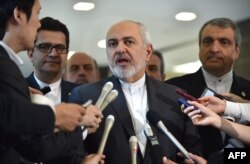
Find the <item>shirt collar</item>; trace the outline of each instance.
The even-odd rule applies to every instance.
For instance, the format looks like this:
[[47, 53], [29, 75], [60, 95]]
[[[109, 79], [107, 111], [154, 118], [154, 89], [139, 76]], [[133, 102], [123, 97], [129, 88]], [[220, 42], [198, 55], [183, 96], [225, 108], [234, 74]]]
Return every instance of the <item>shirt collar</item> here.
[[61, 83], [62, 78], [61, 80], [61, 78], [57, 81], [53, 83], [50, 84], [46, 83], [43, 82], [36, 77], [34, 73], [34, 77], [41, 89], [42, 88], [46, 86], [50, 86], [51, 90], [55, 89], [60, 87]]
[[22, 60], [8, 45], [2, 41], [0, 41], [0, 45], [4, 47], [8, 54], [11, 60], [15, 62], [19, 68], [23, 65], [24, 62]]
[[146, 78], [145, 73], [142, 78], [141, 78], [137, 81], [133, 83], [128, 83], [124, 81], [120, 80], [119, 80], [123, 89], [127, 89], [128, 90], [132, 93], [135, 92], [140, 88], [144, 86], [145, 82], [145, 76]]
[[232, 70], [230, 71], [226, 74], [220, 77], [219, 78], [211, 74], [204, 70], [204, 68], [202, 68], [203, 76], [204, 74], [205, 81], [216, 82], [225, 82], [232, 81], [233, 77], [233, 72]]

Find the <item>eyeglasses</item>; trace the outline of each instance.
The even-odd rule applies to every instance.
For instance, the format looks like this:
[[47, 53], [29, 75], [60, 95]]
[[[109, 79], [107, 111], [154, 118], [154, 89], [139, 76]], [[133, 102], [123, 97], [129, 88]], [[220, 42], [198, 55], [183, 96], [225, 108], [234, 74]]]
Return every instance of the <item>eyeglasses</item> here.
[[59, 54], [66, 54], [68, 53], [68, 49], [65, 45], [61, 44], [52, 45], [51, 43], [41, 43], [37, 45], [34, 46], [41, 52], [44, 53], [51, 53], [52, 49], [55, 48], [56, 52]]

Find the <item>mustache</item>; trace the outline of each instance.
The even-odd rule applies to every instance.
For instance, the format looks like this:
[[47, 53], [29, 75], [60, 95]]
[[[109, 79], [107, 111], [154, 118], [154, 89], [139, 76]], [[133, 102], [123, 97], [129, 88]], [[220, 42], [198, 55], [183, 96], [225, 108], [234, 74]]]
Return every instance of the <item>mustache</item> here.
[[223, 59], [223, 55], [218, 53], [208, 53], [207, 58], [207, 59], [214, 58]]
[[118, 53], [120, 54], [116, 54], [115, 58], [115, 62], [117, 62], [121, 60], [124, 60], [131, 61], [131, 57], [129, 56], [130, 55], [124, 54]]

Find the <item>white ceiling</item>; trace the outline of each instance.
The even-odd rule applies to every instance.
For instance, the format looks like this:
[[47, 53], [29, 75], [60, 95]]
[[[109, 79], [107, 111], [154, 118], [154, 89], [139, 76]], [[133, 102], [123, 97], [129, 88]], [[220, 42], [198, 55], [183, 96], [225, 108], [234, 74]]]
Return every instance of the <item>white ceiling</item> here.
[[[40, 0], [42, 8], [40, 15], [41, 17], [50, 16], [58, 19], [68, 26], [70, 33], [70, 51], [84, 51], [91, 55], [97, 60], [98, 64], [102, 66], [107, 64], [105, 49], [101, 49], [97, 47], [97, 42], [100, 40], [105, 38], [106, 32], [110, 26], [118, 21], [125, 19], [130, 19], [139, 21], [146, 25], [151, 35], [154, 48], [164, 50], [163, 54], [165, 59], [166, 68], [165, 72], [170, 72], [173, 66], [194, 61], [198, 59], [198, 45], [197, 41], [199, 28], [208, 20], [217, 17], [228, 17], [236, 21], [242, 20], [250, 17], [250, 0], [90, 0], [87, 2], [94, 2], [95, 6], [94, 10], [88, 11], [74, 11], [72, 7], [75, 2], [79, 2], [81, 0]], [[197, 14], [197, 19], [190, 22], [180, 22], [175, 20], [175, 14], [183, 11], [193, 12]], [[23, 69], [24, 75], [30, 74], [32, 68], [29, 60]], [[22, 58], [27, 61], [26, 54], [21, 54]], [[188, 43], [189, 44], [180, 45], [183, 43]]]

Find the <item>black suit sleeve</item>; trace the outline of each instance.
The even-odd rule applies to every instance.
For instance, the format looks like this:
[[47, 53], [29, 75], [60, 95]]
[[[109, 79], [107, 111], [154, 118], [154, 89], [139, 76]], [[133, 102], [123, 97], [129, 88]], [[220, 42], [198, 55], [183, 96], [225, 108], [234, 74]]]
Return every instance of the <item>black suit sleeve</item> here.
[[49, 106], [39, 105], [33, 104], [28, 101], [17, 99], [12, 98], [9, 96], [5, 96], [1, 94], [0, 95], [0, 129], [8, 133], [17, 134], [17, 135], [22, 134], [45, 134], [51, 132], [53, 132], [55, 119], [54, 114], [52, 110]]

